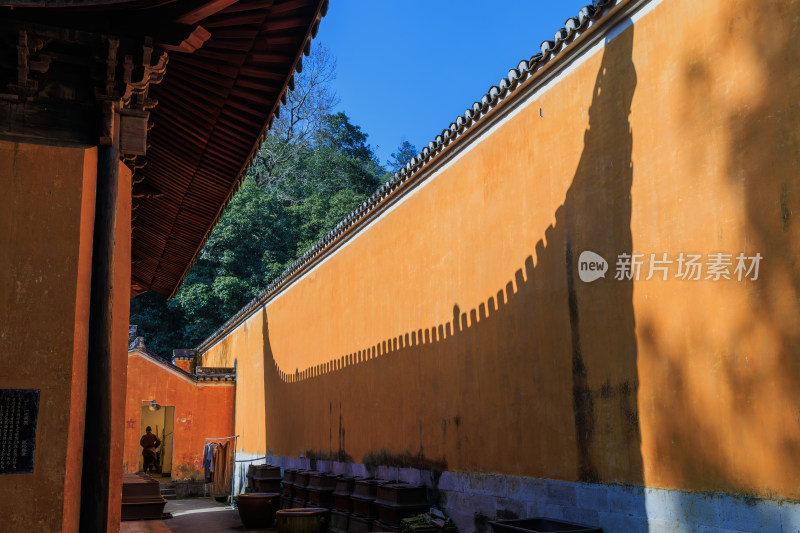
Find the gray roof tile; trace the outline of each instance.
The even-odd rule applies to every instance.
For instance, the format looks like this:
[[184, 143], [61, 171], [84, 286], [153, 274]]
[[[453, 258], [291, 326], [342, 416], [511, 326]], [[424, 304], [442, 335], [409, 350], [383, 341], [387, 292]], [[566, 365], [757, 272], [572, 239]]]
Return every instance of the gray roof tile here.
[[[390, 196], [389, 192], [398, 189], [389, 184], [405, 183], [420, 172], [431, 159], [458, 137], [488, 114], [493, 108], [566, 47], [595, 21], [601, 18], [611, 6], [622, 0], [593, 0], [592, 4], [581, 8], [576, 16], [568, 18], [562, 27], [556, 31], [553, 40], [546, 40], [541, 43], [539, 51], [528, 59], [520, 61], [515, 69], [510, 70], [507, 78], [503, 78], [468, 109], [437, 136], [390, 179], [323, 238], [281, 274], [261, 293], [232, 317], [220, 328], [200, 345], [198, 349], [208, 346], [264, 302], [272, 294], [277, 292], [289, 279], [302, 270], [333, 242], [372, 213]], [[290, 81], [290, 88], [294, 85], [293, 77]], [[298, 61], [298, 72], [303, 68]], [[315, 34], [319, 21], [311, 34]]]

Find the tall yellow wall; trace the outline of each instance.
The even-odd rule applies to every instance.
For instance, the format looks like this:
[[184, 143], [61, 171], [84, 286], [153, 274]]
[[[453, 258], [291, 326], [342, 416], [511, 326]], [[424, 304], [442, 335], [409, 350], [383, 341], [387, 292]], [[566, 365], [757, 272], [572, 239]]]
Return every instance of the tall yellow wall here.
[[[719, 490], [798, 499], [800, 383], [800, 232], [793, 217], [800, 207], [800, 106], [796, 105], [800, 88], [800, 1], [666, 0], [468, 150], [464, 150], [433, 178], [203, 355], [205, 366], [238, 366], [236, 429], [245, 452], [293, 456], [309, 452], [349, 459], [569, 480], [627, 483], [695, 490]], [[764, 256], [758, 280], [647, 280], [647, 261], [639, 281], [614, 281], [616, 255], [633, 251], [647, 254], [722, 253]], [[577, 257], [588, 248], [610, 261], [607, 278], [586, 284], [577, 277]]]
[[237, 445], [237, 451], [244, 449], [247, 453], [261, 455], [268, 453], [265, 429], [265, 414], [270, 408], [265, 408], [265, 392], [263, 348], [264, 338], [261, 322], [250, 320], [239, 329], [236, 335], [229, 338], [226, 343], [218, 346], [212, 354], [202, 359], [205, 366], [218, 367], [233, 367], [235, 362], [237, 369], [237, 375], [234, 411], [235, 434], [240, 436]]
[[0, 475], [0, 507], [4, 525], [9, 531], [77, 531], [83, 442], [83, 421], [85, 410], [88, 315], [96, 177], [96, 151], [0, 142], [0, 262], [3, 281], [0, 289], [0, 389], [41, 389], [33, 473]]

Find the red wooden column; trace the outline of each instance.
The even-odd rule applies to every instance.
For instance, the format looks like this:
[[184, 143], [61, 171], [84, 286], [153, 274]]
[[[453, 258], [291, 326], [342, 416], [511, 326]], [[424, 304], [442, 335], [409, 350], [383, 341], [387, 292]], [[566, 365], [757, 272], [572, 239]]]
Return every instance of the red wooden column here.
[[107, 531], [109, 499], [109, 481], [112, 426], [111, 407], [112, 374], [111, 370], [112, 350], [114, 283], [114, 259], [119, 177], [118, 117], [114, 102], [101, 102], [104, 134], [98, 149], [97, 186], [93, 248], [89, 327], [89, 342], [86, 411], [81, 496], [80, 533], [98, 533]]

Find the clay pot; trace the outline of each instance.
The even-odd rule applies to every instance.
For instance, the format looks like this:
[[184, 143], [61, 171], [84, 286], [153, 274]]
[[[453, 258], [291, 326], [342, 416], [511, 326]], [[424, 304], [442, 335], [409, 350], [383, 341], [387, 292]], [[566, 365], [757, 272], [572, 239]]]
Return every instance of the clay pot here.
[[330, 514], [329, 509], [319, 508], [296, 508], [292, 509], [285, 509], [278, 511], [275, 523], [278, 533], [325, 533], [328, 527]]
[[237, 496], [237, 506], [241, 520], [245, 527], [249, 529], [272, 527], [275, 521], [276, 512], [278, 508], [280, 495], [279, 493], [247, 493]]

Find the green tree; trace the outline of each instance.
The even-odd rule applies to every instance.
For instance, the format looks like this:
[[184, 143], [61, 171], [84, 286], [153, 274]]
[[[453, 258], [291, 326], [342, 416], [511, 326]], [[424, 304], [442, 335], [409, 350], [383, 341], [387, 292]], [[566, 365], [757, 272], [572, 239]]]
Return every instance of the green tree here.
[[329, 85], [335, 74], [335, 62], [324, 47], [318, 45], [304, 63], [303, 73], [295, 77], [295, 87], [256, 156], [239, 190], [232, 198], [175, 297], [169, 301], [158, 295], [144, 294], [132, 300], [131, 323], [138, 325], [148, 348], [166, 357], [172, 349], [194, 346], [211, 334], [321, 238], [380, 185], [385, 172], [367, 141], [367, 135], [342, 112], [331, 114], [336, 98]]
[[145, 338], [147, 350], [152, 352], [166, 359], [170, 358], [172, 349], [189, 346], [185, 337], [186, 326], [185, 313], [174, 301], [168, 301], [163, 295], [153, 292], [149, 292], [138, 296], [131, 301], [131, 308], [130, 323], [138, 325], [137, 335]]
[[[132, 323], [137, 323], [151, 349], [166, 356], [172, 348], [193, 346], [211, 334], [329, 231], [380, 185], [384, 170], [378, 163], [364, 133], [343, 113], [325, 116], [313, 138], [305, 140], [291, 158], [272, 167], [273, 177], [268, 179], [262, 172], [264, 167], [253, 166], [212, 232], [199, 257], [174, 299], [169, 302], [152, 296], [134, 298], [132, 308]], [[277, 133], [269, 136], [274, 141]]]
[[336, 61], [324, 45], [316, 43], [310, 54], [303, 62], [304, 69], [294, 77], [294, 90], [287, 94], [287, 98], [272, 126], [269, 134], [260, 148], [254, 161], [252, 171], [260, 183], [264, 184], [285, 178], [285, 173], [292, 168], [290, 162], [296, 159], [301, 151], [307, 149], [328, 116], [332, 111], [338, 100], [330, 85], [335, 76]]
[[403, 140], [394, 153], [391, 153], [390, 158], [387, 162], [387, 168], [392, 173], [396, 172], [410, 161], [411, 158], [416, 157], [418, 151], [408, 140]]

